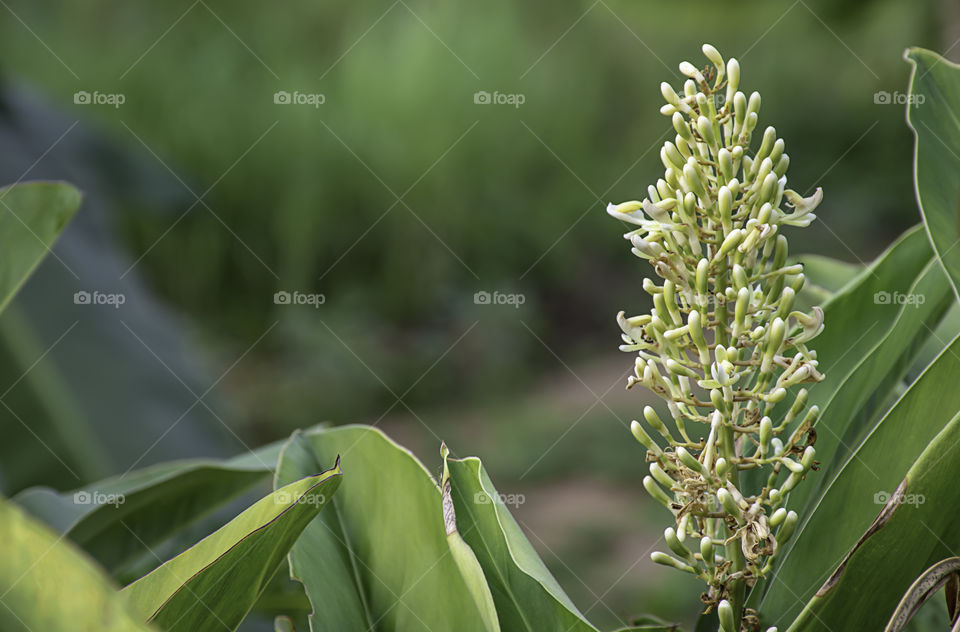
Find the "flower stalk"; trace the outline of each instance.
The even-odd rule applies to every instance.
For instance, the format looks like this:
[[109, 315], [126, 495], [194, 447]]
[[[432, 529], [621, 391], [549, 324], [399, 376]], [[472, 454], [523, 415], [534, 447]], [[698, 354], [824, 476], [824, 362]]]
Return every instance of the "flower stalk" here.
[[739, 89], [740, 67], [735, 58], [725, 61], [713, 46], [702, 46], [709, 63], [702, 70], [685, 61], [679, 67], [687, 79], [680, 94], [668, 83], [660, 84], [665, 103], [660, 112], [669, 117], [677, 136], [659, 152], [665, 171], [644, 199], [608, 205], [607, 213], [633, 227], [624, 235], [634, 255], [651, 264], [655, 277], [643, 279], [643, 289], [653, 298], [649, 314], [616, 317], [623, 332], [621, 350], [636, 354], [634, 375], [629, 378], [627, 388], [640, 384], [665, 400], [673, 424], [668, 425], [651, 406], [644, 407], [643, 422], [633, 421], [630, 431], [645, 448], [650, 474], [642, 481], [647, 492], [674, 515], [675, 523], [664, 534], [671, 553], [655, 552], [652, 560], [699, 576], [708, 586], [702, 598], [708, 610], [717, 609], [723, 632], [752, 631], [757, 614], [744, 610], [745, 591], [772, 568], [777, 555], [797, 524], [797, 514], [787, 508], [790, 493], [816, 465], [814, 444], [818, 407], [809, 405], [806, 384], [822, 380], [815, 353], [807, 345], [823, 328], [823, 311], [817, 306], [808, 313], [795, 310], [795, 299], [805, 283], [802, 264], [788, 265], [788, 244], [781, 228], [808, 226], [822, 197], [820, 188], [807, 198], [785, 187], [790, 159], [773, 126], [764, 129], [755, 151], [750, 151], [762, 100], [756, 91], [748, 97]]

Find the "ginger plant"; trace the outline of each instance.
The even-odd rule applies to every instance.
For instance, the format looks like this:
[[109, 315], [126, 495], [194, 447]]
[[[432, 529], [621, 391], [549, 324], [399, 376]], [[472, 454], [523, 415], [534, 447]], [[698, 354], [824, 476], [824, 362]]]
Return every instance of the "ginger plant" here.
[[709, 63], [703, 70], [686, 61], [678, 67], [686, 79], [681, 96], [667, 83], [660, 84], [665, 103], [660, 112], [672, 119], [676, 140], [664, 144], [660, 154], [665, 172], [642, 200], [607, 205], [609, 214], [636, 227], [625, 235], [636, 256], [649, 262], [658, 280], [644, 278], [643, 289], [652, 296], [653, 306], [649, 314], [617, 318], [624, 335], [621, 350], [638, 354], [627, 388], [640, 384], [664, 399], [673, 422], [669, 427], [651, 406], [644, 407], [644, 423], [633, 421], [631, 431], [645, 448], [650, 474], [642, 481], [647, 492], [673, 513], [676, 522], [663, 533], [672, 553], [654, 552], [652, 560], [695, 575], [708, 584], [702, 598], [708, 612], [716, 607], [723, 632], [755, 629], [756, 613], [743, 609], [746, 590], [771, 570], [777, 555], [794, 530], [799, 516], [786, 507], [791, 490], [816, 466], [814, 444], [818, 407], [808, 405], [807, 390], [797, 385], [823, 380], [814, 351], [806, 346], [823, 328], [823, 311], [815, 306], [810, 314], [794, 310], [795, 297], [805, 283], [802, 264], [787, 265], [788, 243], [780, 228], [809, 226], [823, 194], [819, 188], [808, 198], [786, 188], [787, 153], [773, 126], [767, 128], [752, 156], [750, 142], [758, 123], [760, 94], [739, 92], [740, 68], [735, 58], [725, 62], [714, 46], [702, 46]]

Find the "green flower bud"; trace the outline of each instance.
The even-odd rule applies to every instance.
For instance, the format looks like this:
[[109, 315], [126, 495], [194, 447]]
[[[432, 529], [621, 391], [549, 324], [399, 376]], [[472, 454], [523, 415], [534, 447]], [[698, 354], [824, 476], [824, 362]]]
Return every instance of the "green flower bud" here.
[[724, 73], [724, 62], [722, 57], [714, 46], [706, 43], [702, 45], [702, 52], [708, 59], [712, 63], [717, 67], [718, 73]]
[[645, 476], [643, 480], [643, 485], [647, 492], [658, 502], [667, 508], [672, 510], [672, 501], [651, 476]]
[[708, 569], [713, 569], [715, 566], [715, 548], [711, 538], [705, 536], [701, 538], [700, 547], [701, 556]]
[[732, 212], [732, 206], [733, 198], [730, 189], [726, 186], [722, 186], [718, 191], [718, 208], [723, 229], [724, 234], [728, 235], [733, 231], [731, 218]]
[[696, 272], [696, 290], [698, 294], [703, 295], [707, 293], [708, 289], [707, 285], [709, 268], [709, 261], [705, 258], [698, 261]]
[[684, 61], [679, 64], [679, 69], [682, 74], [696, 81], [697, 84], [706, 83], [702, 74], [692, 63]]
[[765, 457], [768, 452], [772, 435], [772, 422], [770, 417], [765, 416], [760, 420], [759, 441], [759, 453], [761, 457]]
[[735, 518], [740, 522], [743, 520], [743, 515], [742, 511], [733, 497], [727, 489], [722, 488], [716, 491], [717, 497], [722, 507], [727, 513]]
[[658, 463], [654, 462], [650, 464], [649, 471], [654, 480], [668, 490], [672, 490], [676, 482], [662, 469]]
[[718, 618], [722, 632], [740, 632], [739, 628], [736, 624], [733, 609], [730, 603], [725, 599], [721, 600], [717, 608]]
[[672, 124], [679, 137], [688, 142], [693, 142], [693, 136], [689, 126], [686, 121], [683, 115], [677, 112], [672, 115]]
[[778, 526], [783, 522], [787, 515], [787, 510], [782, 507], [776, 510], [770, 517], [768, 522], [770, 526], [774, 528]]
[[776, 535], [778, 547], [782, 547], [790, 538], [794, 533], [798, 520], [798, 514], [794, 511], [789, 511], [783, 522], [782, 526]]
[[718, 145], [716, 137], [714, 135], [713, 123], [704, 116], [700, 116], [697, 120], [697, 129], [704, 141], [712, 148]]
[[652, 439], [643, 428], [640, 423], [635, 420], [633, 420], [630, 427], [632, 433], [637, 440], [649, 450], [658, 455], [662, 454], [662, 450]]
[[814, 446], [807, 446], [804, 451], [801, 458], [801, 464], [805, 472], [808, 470], [814, 465], [816, 453]]
[[744, 237], [744, 231], [741, 229], [734, 229], [725, 238], [713, 259], [715, 263], [724, 257], [740, 244]]
[[[776, 130], [772, 126], [766, 128], [760, 146], [754, 156], [754, 168], [762, 161], [769, 156], [776, 140]], [[770, 161], [770, 169], [772, 169], [773, 161]]]
[[668, 546], [671, 550], [675, 554], [681, 558], [693, 561], [693, 557], [691, 553], [683, 543], [678, 539], [677, 534], [674, 528], [668, 527], [664, 532], [664, 538]]
[[731, 102], [739, 87], [740, 79], [740, 66], [738, 62], [735, 58], [730, 58], [727, 63], [727, 77], [726, 102]]
[[778, 317], [785, 321], [793, 307], [795, 301], [796, 293], [792, 288], [786, 287], [782, 292], [779, 305], [776, 313]]
[[690, 158], [683, 168], [683, 175], [686, 182], [689, 186], [691, 191], [697, 195], [700, 199], [707, 199], [706, 191], [694, 159]]
[[699, 376], [692, 370], [672, 359], [668, 358], [665, 362], [666, 368], [672, 375], [681, 376], [692, 378], [698, 378]]
[[694, 574], [697, 574], [693, 567], [662, 552], [653, 552], [651, 555], [651, 560], [656, 563]]
[[665, 101], [679, 110], [684, 111], [682, 107], [681, 100], [670, 84], [666, 82], [662, 82], [660, 86], [662, 95]]
[[786, 397], [787, 393], [786, 389], [782, 387], [776, 388], [763, 398], [765, 402], [772, 404], [778, 403]]
[[746, 315], [751, 296], [751, 292], [748, 288], [744, 287], [739, 290], [734, 310], [734, 319], [733, 336], [738, 339], [740, 335], [747, 328], [746, 320]]
[[643, 412], [644, 417], [650, 426], [670, 442], [675, 442], [669, 430], [651, 406], [648, 405], [644, 407]]
[[802, 474], [805, 470], [802, 464], [799, 463], [790, 458], [786, 457], [780, 460], [783, 465], [787, 467], [792, 473]]
[[676, 452], [677, 456], [683, 465], [690, 469], [705, 475], [704, 468], [700, 462], [683, 447], [676, 447]]
[[718, 458], [715, 464], [715, 469], [718, 475], [722, 479], [726, 479], [731, 470], [729, 462], [722, 457]]

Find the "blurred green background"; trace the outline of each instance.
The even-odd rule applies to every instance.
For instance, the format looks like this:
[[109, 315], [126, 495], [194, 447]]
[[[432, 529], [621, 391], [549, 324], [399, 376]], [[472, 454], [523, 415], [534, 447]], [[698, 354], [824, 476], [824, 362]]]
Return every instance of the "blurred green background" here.
[[[761, 125], [775, 124], [791, 155], [790, 183], [801, 192], [825, 188], [820, 222], [790, 235], [794, 252], [817, 252], [853, 262], [868, 260], [917, 219], [912, 186], [912, 142], [898, 98], [908, 87], [903, 48], [918, 44], [957, 57], [957, 10], [950, 2], [840, 1], [661, 2], [608, 0], [460, 3], [404, 0], [364, 3], [335, 1], [269, 5], [241, 0], [177, 0], [165, 2], [6, 0], [0, 10], [2, 181], [42, 177], [70, 178], [88, 192], [86, 206], [12, 311], [0, 320], [4, 357], [0, 418], [10, 446], [0, 479], [7, 494], [37, 482], [73, 488], [82, 480], [177, 456], [233, 453], [315, 423], [375, 422], [436, 468], [441, 437], [456, 453], [481, 455], [501, 490], [525, 496], [516, 516], [574, 601], [600, 624], [613, 625], [642, 610], [689, 621], [698, 588], [648, 562], [665, 517], [639, 489], [645, 465], [626, 428], [648, 397], [622, 388], [633, 361], [617, 352], [616, 311], [645, 309], [640, 283], [647, 272], [620, 240], [621, 227], [604, 215], [605, 202], [641, 198], [660, 173], [659, 148], [672, 128], [659, 113], [659, 82], [681, 83], [676, 65], [685, 58], [699, 65], [704, 40], [742, 62], [744, 91], [762, 91]], [[128, 296], [121, 308], [74, 305], [72, 292], [99, 290]], [[277, 291], [324, 295], [322, 306], [276, 304]], [[475, 293], [522, 294], [522, 306], [477, 304]], [[477, 92], [522, 95], [522, 105], [475, 103]], [[321, 96], [322, 104], [275, 103], [278, 92]], [[122, 105], [96, 102], [120, 94]]]

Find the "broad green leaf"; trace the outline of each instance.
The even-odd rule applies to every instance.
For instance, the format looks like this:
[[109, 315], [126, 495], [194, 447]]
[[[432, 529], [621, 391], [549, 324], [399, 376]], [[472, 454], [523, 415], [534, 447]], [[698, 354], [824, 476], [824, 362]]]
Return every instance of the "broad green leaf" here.
[[55, 240], [79, 207], [82, 197], [79, 191], [66, 183], [52, 182], [32, 182], [0, 188], [0, 312], [4, 308], [40, 261], [49, 251]]
[[302, 582], [314, 608], [309, 624], [315, 632], [331, 630], [400, 630], [407, 632], [447, 630], [489, 632], [490, 628], [470, 588], [483, 577], [464, 578], [463, 571], [470, 565], [459, 565], [447, 537], [440, 489], [423, 465], [408, 451], [389, 440], [381, 431], [361, 425], [294, 433], [282, 454], [277, 471], [278, 485], [334, 462], [340, 454], [345, 474], [342, 491], [330, 502], [331, 506], [306, 528], [289, 555], [292, 576]]
[[907, 113], [907, 120], [916, 137], [914, 169], [916, 191], [920, 209], [929, 238], [944, 269], [952, 282], [955, 294], [960, 298], [960, 66], [950, 62], [934, 52], [918, 48], [906, 50], [905, 59], [913, 65]]
[[597, 631], [586, 620], [552, 576], [510, 513], [478, 458], [446, 459], [457, 525], [464, 538], [476, 553], [491, 588], [502, 628], [514, 632], [536, 632], [540, 630]]
[[165, 463], [101, 481], [64, 494], [48, 488], [30, 488], [13, 497], [14, 501], [76, 543], [116, 577], [132, 563], [174, 534], [195, 523], [214, 509], [228, 502], [273, 471], [282, 444], [278, 443], [244, 456], [225, 461], [196, 460]]
[[309, 475], [279, 489], [257, 502], [226, 525], [181, 554], [124, 589], [135, 612], [165, 630], [235, 629], [253, 605], [302, 531], [318, 514], [340, 484], [341, 472], [337, 464], [332, 469]]
[[[940, 449], [931, 443], [960, 409], [960, 340], [958, 336], [910, 387], [874, 428], [859, 448], [845, 463], [817, 503], [805, 527], [794, 536], [795, 544], [774, 578], [760, 607], [761, 614], [769, 624], [784, 627], [795, 617], [876, 518], [885, 499], [892, 495], [924, 450]], [[877, 593], [877, 601], [870, 607], [880, 612], [889, 603], [889, 614], [908, 585], [920, 572], [907, 577], [895, 573], [899, 557], [916, 558], [927, 567], [928, 546], [941, 539], [949, 546], [959, 546], [960, 540], [936, 525], [943, 525], [943, 516], [953, 516], [957, 501], [940, 500], [941, 491], [924, 488], [928, 501], [918, 506], [902, 506], [895, 515], [913, 520], [913, 533], [898, 542], [899, 549], [886, 550], [891, 566], [877, 565], [871, 572], [891, 587]], [[947, 487], [960, 488], [955, 482], [958, 459], [944, 459], [939, 465], [948, 469], [940, 474]], [[838, 625], [834, 629], [877, 629], [877, 626], [849, 627]], [[908, 492], [917, 492], [917, 488], [908, 485]], [[895, 588], [901, 591], [892, 597]]]
[[0, 628], [5, 632], [34, 632], [69, 630], [73, 632], [148, 632], [153, 628], [141, 622], [130, 610], [126, 602], [103, 572], [80, 551], [12, 503], [0, 498], [0, 614]]
[[[825, 464], [824, 470], [805, 486], [810, 488], [808, 507], [814, 502], [835, 473], [835, 468], [844, 462], [877, 420], [877, 410], [884, 402], [896, 383], [900, 381], [942, 317], [954, 300], [950, 285], [938, 263], [932, 259], [906, 294], [915, 300], [901, 305], [886, 304], [881, 306], [897, 313], [896, 319], [882, 338], [861, 358], [856, 367], [844, 380], [838, 389], [822, 408], [821, 417], [829, 434], [818, 433], [817, 452], [818, 460]], [[799, 497], [791, 499], [800, 507]]]
[[957, 483], [958, 467], [957, 448], [960, 443], [960, 413], [957, 413], [929, 444], [895, 489], [875, 520], [843, 559], [789, 628], [790, 632], [845, 630], [880, 630], [887, 623], [904, 594], [909, 590], [915, 579], [934, 563], [952, 556], [960, 542], [960, 525], [952, 508], [960, 506], [960, 487]]
[[443, 515], [446, 534], [452, 557], [457, 565], [483, 621], [486, 628], [490, 630], [500, 630], [500, 620], [484, 570], [477, 556], [471, 547], [461, 535], [458, 525], [448, 463], [448, 450], [445, 444], [441, 446], [441, 453], [444, 463], [441, 486]]

